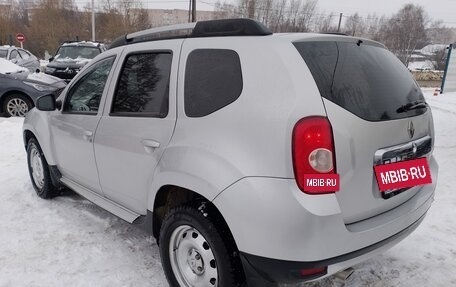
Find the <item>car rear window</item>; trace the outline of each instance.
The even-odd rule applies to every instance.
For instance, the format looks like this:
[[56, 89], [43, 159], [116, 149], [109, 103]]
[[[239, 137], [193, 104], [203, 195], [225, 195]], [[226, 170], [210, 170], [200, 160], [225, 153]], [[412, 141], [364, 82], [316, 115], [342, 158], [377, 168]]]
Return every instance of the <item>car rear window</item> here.
[[400, 108], [411, 103], [425, 101], [421, 90], [407, 69], [393, 54], [383, 47], [370, 44], [365, 44], [361, 41], [352, 42], [317, 41], [315, 42], [295, 42], [295, 46], [309, 68], [322, 96], [359, 117], [369, 121], [383, 121], [410, 117], [424, 113], [427, 108], [421, 108], [406, 110]]

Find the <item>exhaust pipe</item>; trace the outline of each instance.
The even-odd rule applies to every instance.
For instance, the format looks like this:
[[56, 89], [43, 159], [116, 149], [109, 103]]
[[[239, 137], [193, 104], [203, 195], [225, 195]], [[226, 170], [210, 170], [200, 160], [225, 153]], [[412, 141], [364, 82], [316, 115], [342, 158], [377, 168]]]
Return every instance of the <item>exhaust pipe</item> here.
[[335, 274], [335, 277], [340, 280], [344, 282], [349, 279], [349, 278], [353, 273], [355, 271], [354, 268], [350, 267]]

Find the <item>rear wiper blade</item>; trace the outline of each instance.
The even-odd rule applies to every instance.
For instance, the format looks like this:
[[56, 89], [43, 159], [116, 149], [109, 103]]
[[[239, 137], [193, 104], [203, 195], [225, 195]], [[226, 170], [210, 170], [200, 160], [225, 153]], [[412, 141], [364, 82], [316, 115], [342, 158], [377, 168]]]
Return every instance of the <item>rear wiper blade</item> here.
[[417, 109], [423, 108], [427, 108], [427, 105], [425, 101], [417, 101], [413, 102], [403, 105], [396, 110], [397, 113], [401, 113], [412, 110]]

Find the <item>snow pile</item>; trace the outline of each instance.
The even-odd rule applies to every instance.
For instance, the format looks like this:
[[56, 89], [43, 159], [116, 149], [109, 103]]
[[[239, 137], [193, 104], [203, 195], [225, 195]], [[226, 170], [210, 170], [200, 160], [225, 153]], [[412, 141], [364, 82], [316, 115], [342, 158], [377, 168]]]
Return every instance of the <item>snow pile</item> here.
[[431, 44], [424, 47], [420, 50], [421, 54], [428, 56], [430, 56], [434, 55], [439, 52], [447, 48], [449, 46], [445, 44]]
[[29, 70], [26, 68], [24, 68], [17, 65], [5, 59], [1, 58], [0, 59], [0, 73], [3, 74], [11, 74], [23, 72], [27, 72]]
[[[0, 287], [31, 286], [35, 287], [86, 286], [106, 287], [117, 286], [167, 286], [160, 262], [159, 251], [154, 239], [141, 231], [76, 195], [70, 194], [46, 201], [35, 196], [27, 171], [26, 157], [21, 134], [22, 118], [0, 118]], [[456, 168], [456, 92], [432, 97], [433, 89], [426, 89], [425, 95], [433, 110], [436, 134], [435, 153], [440, 166], [440, 171], [435, 201], [423, 223], [412, 235], [384, 254], [356, 266], [356, 271], [344, 286], [399, 287], [431, 286], [436, 287], [456, 286], [456, 195], [454, 191], [456, 184], [455, 172]], [[332, 277], [302, 286], [341, 287], [342, 283]]]
[[432, 70], [434, 69], [434, 65], [432, 61], [428, 60], [424, 60], [426, 61], [420, 61], [410, 62], [408, 65], [408, 69], [412, 71], [419, 71], [428, 70]]

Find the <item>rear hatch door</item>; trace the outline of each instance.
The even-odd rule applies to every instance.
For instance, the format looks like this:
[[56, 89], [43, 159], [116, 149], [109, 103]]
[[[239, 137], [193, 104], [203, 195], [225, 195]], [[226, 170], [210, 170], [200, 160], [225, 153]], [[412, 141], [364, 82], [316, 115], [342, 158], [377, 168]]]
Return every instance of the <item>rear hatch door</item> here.
[[424, 100], [421, 90], [404, 65], [390, 52], [378, 43], [346, 37], [337, 37], [326, 40], [294, 42], [295, 46], [307, 64], [316, 82], [322, 97], [328, 117], [332, 125], [336, 152], [336, 167], [341, 179], [341, 189], [336, 195], [342, 210], [345, 223], [349, 224], [372, 217], [397, 207], [415, 195], [420, 190], [420, 186], [407, 189], [393, 190], [382, 193], [378, 187], [373, 167], [375, 165], [422, 157], [429, 157], [433, 147], [433, 125], [431, 112]]

